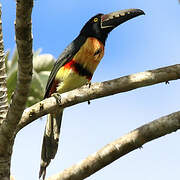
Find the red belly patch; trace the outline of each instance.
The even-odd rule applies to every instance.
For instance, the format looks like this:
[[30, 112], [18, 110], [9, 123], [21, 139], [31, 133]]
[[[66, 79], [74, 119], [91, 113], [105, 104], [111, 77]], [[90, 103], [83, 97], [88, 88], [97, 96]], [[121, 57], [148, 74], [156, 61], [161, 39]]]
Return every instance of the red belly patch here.
[[54, 79], [51, 86], [49, 93], [48, 92], [48, 97], [49, 97], [54, 93], [56, 92], [56, 89], [59, 83], [59, 81]]

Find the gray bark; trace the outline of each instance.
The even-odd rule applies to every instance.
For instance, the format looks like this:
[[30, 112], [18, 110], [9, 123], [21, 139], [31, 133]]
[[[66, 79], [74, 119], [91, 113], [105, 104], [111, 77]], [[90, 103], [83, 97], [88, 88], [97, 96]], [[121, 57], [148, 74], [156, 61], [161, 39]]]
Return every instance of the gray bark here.
[[[8, 109], [7, 92], [6, 84], [6, 80], [7, 74], [6, 76], [5, 62], [5, 58], [3, 40], [2, 26], [1, 15], [1, 3], [0, 6], [0, 125], [5, 122]], [[11, 144], [3, 133], [4, 132], [0, 131], [0, 179], [3, 180], [9, 180], [10, 174], [10, 163], [11, 155], [10, 157], [11, 151], [11, 147], [13, 147], [9, 144]]]
[[24, 127], [35, 120], [51, 112], [56, 111], [60, 108], [65, 108], [70, 106], [90, 100], [99, 98], [112, 95], [119, 93], [125, 92], [139, 88], [156, 84], [173, 80], [176, 80], [180, 78], [180, 65], [178, 64], [176, 65], [170, 66], [138, 73], [122, 77], [112, 80], [99, 83], [93, 83], [89, 88], [89, 85], [86, 85], [78, 89], [65, 93], [61, 94], [61, 107], [59, 105], [54, 97], [51, 97], [40, 102], [26, 109], [23, 114], [21, 120], [18, 125], [16, 131], [17, 132]]
[[31, 23], [31, 15], [33, 4], [33, 0], [18, 0], [16, 4], [16, 26], [15, 30], [16, 34], [16, 40], [19, 57], [18, 64], [18, 75], [17, 86], [9, 109], [8, 106], [7, 97], [6, 76], [4, 49], [3, 43], [2, 30], [1, 11], [0, 12], [0, 180], [10, 180], [10, 168], [13, 143], [14, 145], [15, 131], [16, 127], [20, 120], [25, 107], [26, 101], [27, 99], [32, 76], [32, 46]]

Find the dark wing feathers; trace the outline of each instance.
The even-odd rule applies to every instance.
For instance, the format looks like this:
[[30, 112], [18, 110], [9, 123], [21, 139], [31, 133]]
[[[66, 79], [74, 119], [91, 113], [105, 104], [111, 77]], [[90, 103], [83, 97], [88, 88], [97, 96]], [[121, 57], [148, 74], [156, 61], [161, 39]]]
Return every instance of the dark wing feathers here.
[[49, 91], [51, 87], [51, 85], [59, 69], [71, 60], [74, 56], [79, 50], [86, 40], [86, 37], [82, 36], [78, 36], [77, 38], [73, 40], [71, 44], [66, 47], [66, 48], [59, 57], [55, 63], [53, 68], [50, 74], [46, 87], [45, 94], [44, 98], [47, 98], [49, 93]]

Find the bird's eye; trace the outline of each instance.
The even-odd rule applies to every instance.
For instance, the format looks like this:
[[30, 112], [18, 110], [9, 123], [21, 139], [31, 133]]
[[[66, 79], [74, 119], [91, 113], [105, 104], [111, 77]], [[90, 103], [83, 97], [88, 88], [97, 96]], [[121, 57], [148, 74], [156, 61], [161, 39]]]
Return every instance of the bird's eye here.
[[98, 18], [94, 18], [94, 22], [97, 22], [98, 20]]

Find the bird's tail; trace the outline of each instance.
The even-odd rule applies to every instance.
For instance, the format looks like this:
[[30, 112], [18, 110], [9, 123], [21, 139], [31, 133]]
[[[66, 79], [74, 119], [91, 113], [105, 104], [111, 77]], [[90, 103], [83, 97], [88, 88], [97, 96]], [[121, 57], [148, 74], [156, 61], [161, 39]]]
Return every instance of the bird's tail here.
[[47, 166], [48, 166], [51, 161], [52, 158], [53, 160], [57, 152], [59, 139], [60, 131], [61, 124], [63, 111], [59, 111], [54, 114], [48, 114], [45, 130], [44, 135], [42, 147], [41, 156], [41, 164], [40, 166], [39, 179], [42, 175], [43, 179], [43, 180], [45, 179], [46, 171]]

